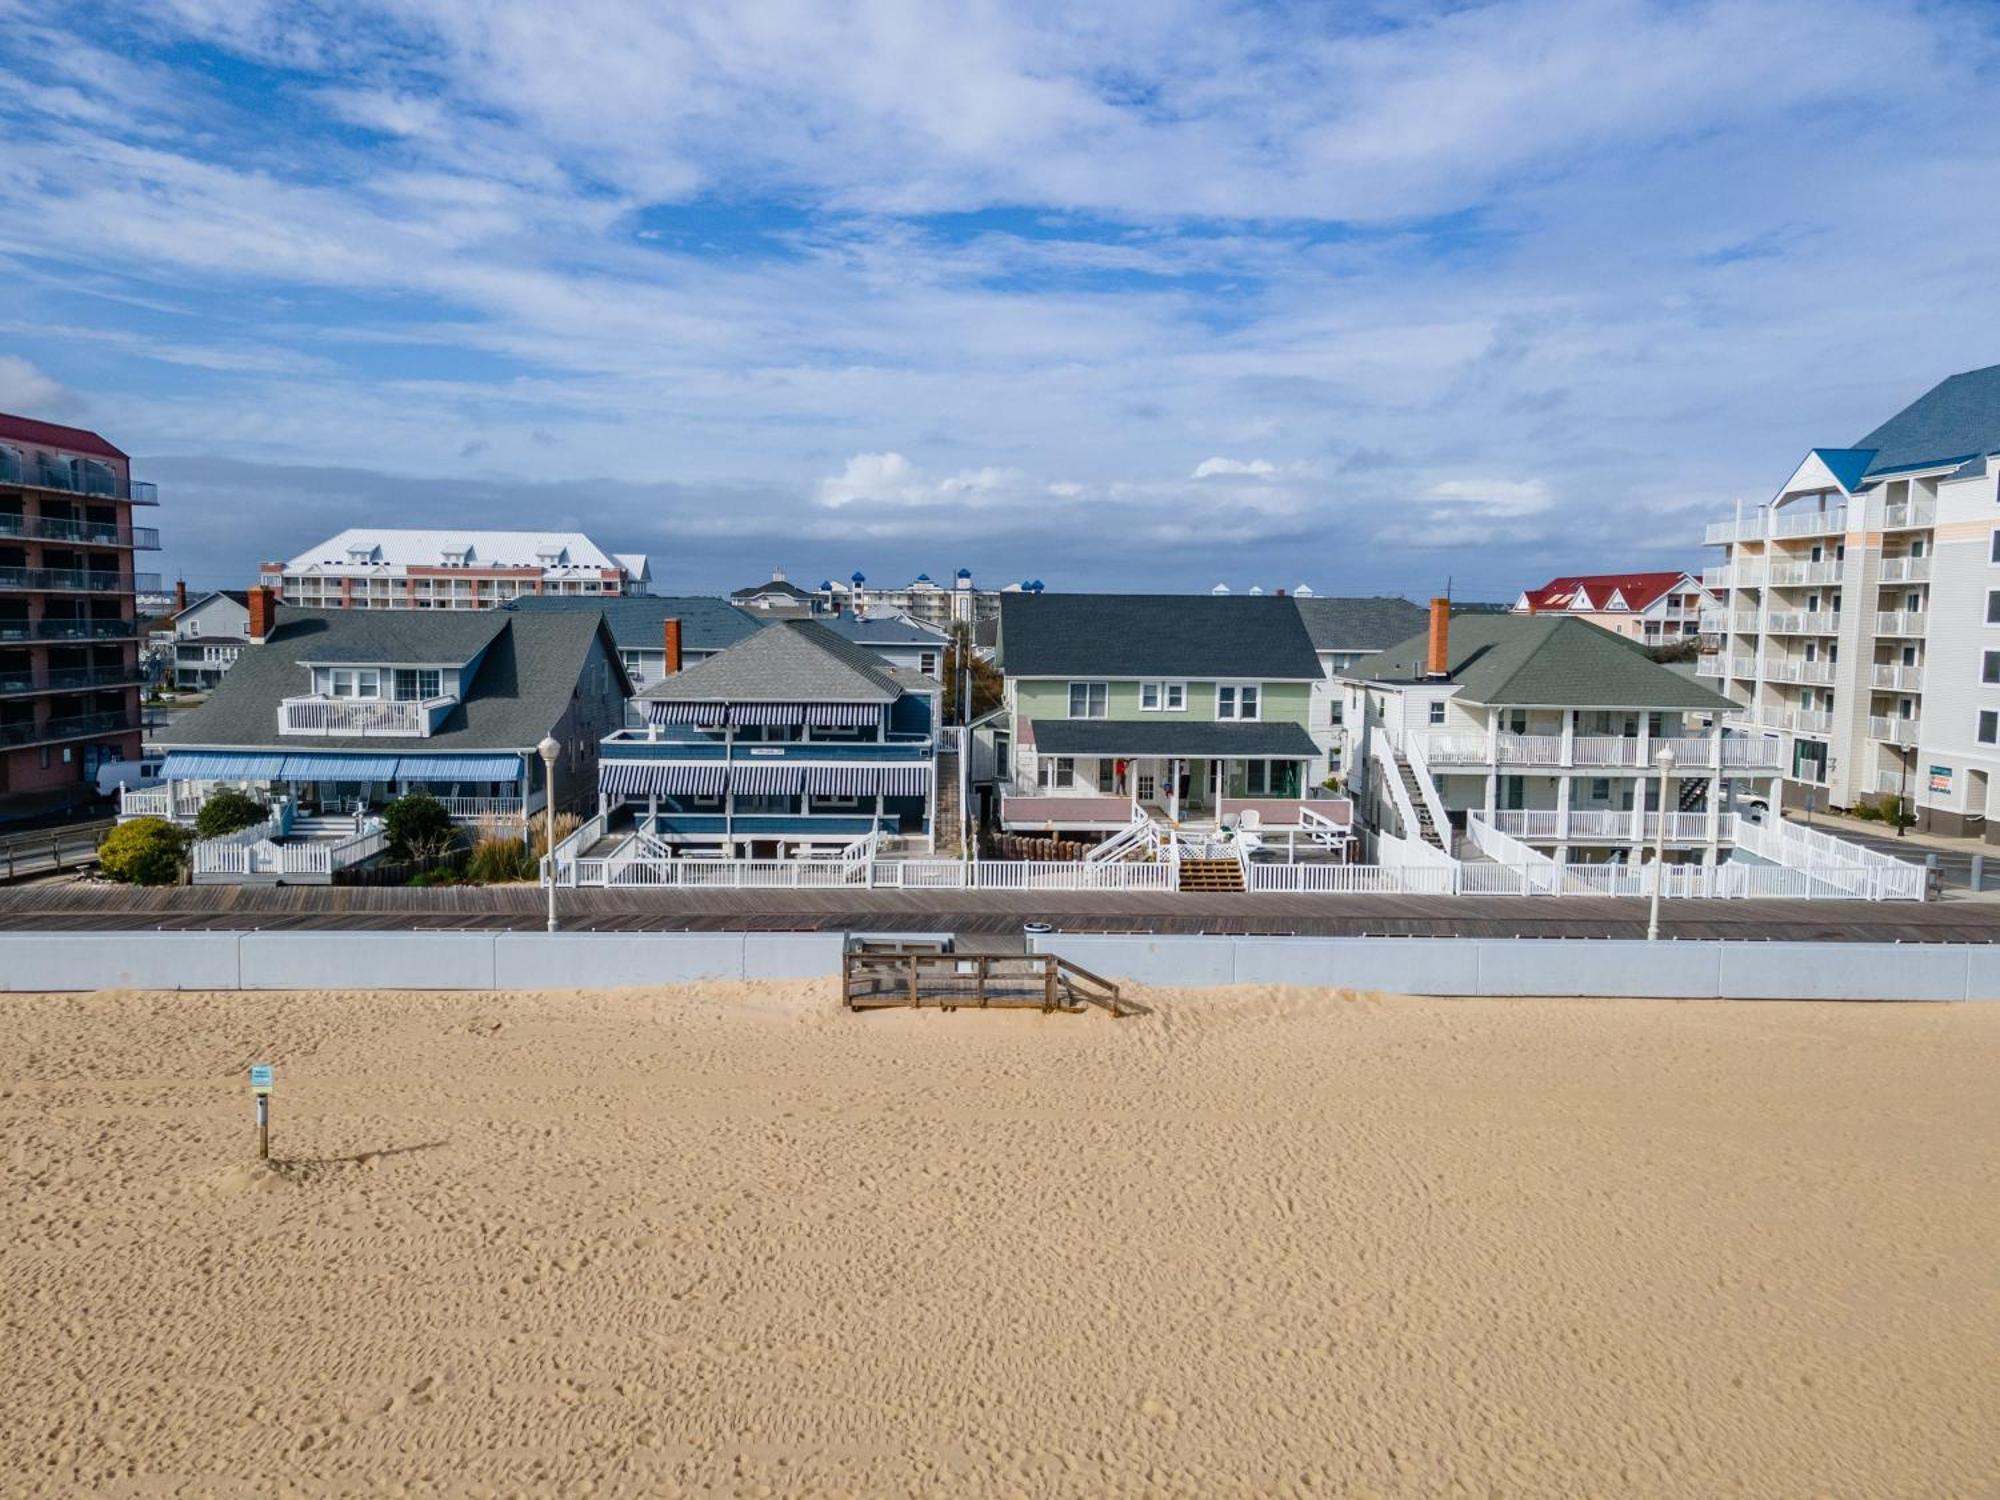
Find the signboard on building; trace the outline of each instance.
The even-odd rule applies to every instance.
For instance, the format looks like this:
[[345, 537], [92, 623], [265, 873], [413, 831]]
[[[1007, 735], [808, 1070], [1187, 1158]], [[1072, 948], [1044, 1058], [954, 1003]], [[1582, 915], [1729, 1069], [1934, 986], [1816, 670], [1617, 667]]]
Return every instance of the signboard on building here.
[[1952, 789], [1952, 767], [1933, 765], [1929, 769], [1929, 790], [1934, 794], [1949, 795]]

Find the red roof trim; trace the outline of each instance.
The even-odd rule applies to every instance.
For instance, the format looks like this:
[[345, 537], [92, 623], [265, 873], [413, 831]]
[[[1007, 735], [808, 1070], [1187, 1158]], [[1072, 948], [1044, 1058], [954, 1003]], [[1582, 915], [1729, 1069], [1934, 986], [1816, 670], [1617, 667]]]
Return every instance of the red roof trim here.
[[1700, 584], [1685, 572], [1650, 572], [1646, 573], [1571, 576], [1554, 579], [1541, 588], [1525, 591], [1528, 604], [1535, 611], [1566, 609], [1579, 590], [1589, 595], [1595, 608], [1590, 612], [1609, 612], [1608, 601], [1615, 595], [1622, 596], [1626, 610], [1635, 613], [1643, 612], [1664, 595], [1681, 587], [1685, 581], [1698, 588]]
[[129, 456], [93, 432], [0, 412], [0, 437], [69, 452], [129, 461]]

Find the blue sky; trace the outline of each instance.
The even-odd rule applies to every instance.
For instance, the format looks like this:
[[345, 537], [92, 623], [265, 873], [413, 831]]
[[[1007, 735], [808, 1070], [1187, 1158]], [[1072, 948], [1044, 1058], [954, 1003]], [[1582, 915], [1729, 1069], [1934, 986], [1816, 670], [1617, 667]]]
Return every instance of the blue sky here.
[[0, 2], [0, 408], [98, 427], [162, 485], [166, 572], [218, 587], [353, 523], [584, 528], [608, 548], [652, 553], [662, 589], [717, 592], [768, 573], [1040, 577], [1056, 588], [1284, 587], [1502, 597], [1563, 571], [1699, 564], [1702, 521], [1768, 495], [1809, 445], [1847, 443], [1948, 373], [2000, 361], [1994, 5], [1516, 0], [1499, 3], [1016, 5], [709, 3], [159, 0], [143, 5]]

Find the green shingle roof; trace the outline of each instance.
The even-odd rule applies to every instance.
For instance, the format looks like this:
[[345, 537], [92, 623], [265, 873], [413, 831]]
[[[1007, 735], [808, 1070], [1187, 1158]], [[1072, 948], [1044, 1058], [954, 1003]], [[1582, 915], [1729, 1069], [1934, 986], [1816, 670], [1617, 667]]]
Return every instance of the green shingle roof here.
[[1063, 594], [1003, 594], [997, 647], [999, 664], [1007, 675], [1017, 677], [1146, 677], [1311, 680], [1321, 676], [1315, 647], [1293, 598], [1274, 596]]
[[[277, 626], [265, 643], [247, 646], [204, 705], [175, 720], [155, 738], [160, 745], [182, 747], [279, 747], [298, 752], [353, 750], [411, 754], [479, 750], [519, 750], [533, 747], [558, 724], [568, 707], [594, 643], [602, 636], [613, 670], [621, 672], [601, 615], [595, 612], [515, 614], [507, 611], [297, 611], [281, 607]], [[282, 700], [311, 692], [308, 660], [425, 663], [469, 659], [453, 655], [475, 640], [487, 646], [462, 699], [432, 736], [406, 739], [278, 734], [278, 709]]]
[[[1729, 699], [1651, 660], [1642, 645], [1583, 620], [1554, 616], [1456, 615], [1451, 618], [1447, 653], [1450, 679], [1467, 702], [1501, 706], [1663, 709], [1718, 711], [1736, 707]], [[1390, 685], [1424, 681], [1429, 635], [1424, 631], [1355, 664], [1344, 676]]]

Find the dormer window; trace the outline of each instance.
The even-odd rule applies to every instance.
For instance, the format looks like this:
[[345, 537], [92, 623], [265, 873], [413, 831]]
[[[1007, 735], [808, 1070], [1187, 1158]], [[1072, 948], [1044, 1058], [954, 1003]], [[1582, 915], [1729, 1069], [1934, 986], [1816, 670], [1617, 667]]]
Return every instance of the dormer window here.
[[366, 565], [372, 563], [374, 559], [374, 549], [366, 545], [349, 547], [347, 554], [350, 563], [358, 565]]
[[537, 558], [545, 568], [554, 568], [566, 564], [566, 550], [559, 546], [545, 546], [537, 550]]
[[394, 673], [394, 696], [399, 701], [418, 701], [442, 697], [442, 678], [439, 669], [398, 669]]
[[380, 672], [373, 668], [332, 668], [328, 674], [328, 696], [340, 698], [378, 699], [381, 695]]

